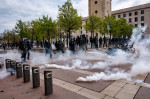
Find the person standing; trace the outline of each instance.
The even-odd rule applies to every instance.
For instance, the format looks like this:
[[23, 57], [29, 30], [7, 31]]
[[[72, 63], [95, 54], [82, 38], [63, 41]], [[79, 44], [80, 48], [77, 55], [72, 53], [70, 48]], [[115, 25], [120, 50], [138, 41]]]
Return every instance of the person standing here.
[[6, 44], [5, 41], [2, 45], [5, 52], [6, 48]]
[[28, 39], [27, 44], [27, 59], [30, 60], [30, 55], [31, 47], [31, 43]]
[[75, 54], [75, 48], [76, 44], [74, 40], [72, 38], [69, 43], [69, 48], [72, 53]]
[[25, 39], [22, 39], [22, 42], [21, 40], [19, 48], [21, 51], [21, 62], [23, 62], [21, 63], [26, 62], [26, 58], [27, 50], [27, 45]]
[[102, 37], [100, 37], [99, 40], [99, 48], [101, 48], [102, 44]]
[[52, 47], [50, 43], [49, 44], [48, 40], [46, 40], [44, 45], [45, 49], [45, 55], [50, 54], [50, 58], [52, 58]]
[[90, 37], [91, 49], [93, 48], [93, 39], [94, 38]]

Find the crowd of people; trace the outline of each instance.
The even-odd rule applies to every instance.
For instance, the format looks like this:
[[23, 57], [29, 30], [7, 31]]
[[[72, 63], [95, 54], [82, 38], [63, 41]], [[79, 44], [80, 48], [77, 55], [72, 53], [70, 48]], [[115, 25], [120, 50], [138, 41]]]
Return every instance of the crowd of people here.
[[[49, 55], [51, 59], [52, 57], [53, 50], [52, 48], [52, 44], [54, 44], [56, 49], [56, 53], [64, 53], [66, 48], [67, 47], [68, 47], [70, 51], [74, 54], [79, 50], [81, 50], [86, 51], [88, 48], [89, 45], [91, 48], [96, 48], [96, 49], [100, 48], [117, 47], [123, 48], [128, 45], [126, 45], [128, 41], [128, 39], [126, 38], [117, 37], [117, 38], [114, 37], [111, 39], [105, 36], [102, 38], [103, 37], [98, 38], [98, 36], [92, 37], [91, 36], [88, 40], [88, 36], [84, 35], [80, 35], [80, 36], [75, 37], [77, 38], [72, 38], [69, 40], [69, 44], [66, 44], [67, 45], [69, 45], [65, 47], [65, 46], [65, 42], [60, 39], [56, 39], [56, 41], [51, 44], [48, 40], [43, 41], [45, 42], [39, 43], [37, 45], [38, 47], [40, 43], [41, 44], [40, 46], [45, 48], [45, 55]], [[2, 46], [5, 51], [6, 47], [10, 47], [9, 46], [12, 48], [19, 48], [19, 49], [21, 52], [21, 56], [22, 62], [25, 62], [27, 57], [28, 61], [30, 58], [30, 53], [31, 49], [33, 46], [34, 45], [32, 41], [32, 44], [31, 41], [27, 39], [20, 39], [22, 40], [18, 43], [10, 44], [4, 42], [4, 43], [0, 45]]]

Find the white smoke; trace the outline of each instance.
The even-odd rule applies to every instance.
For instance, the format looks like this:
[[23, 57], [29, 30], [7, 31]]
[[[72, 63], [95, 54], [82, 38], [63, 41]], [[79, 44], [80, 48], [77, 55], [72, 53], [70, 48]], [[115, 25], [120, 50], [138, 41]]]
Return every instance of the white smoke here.
[[[75, 55], [73, 54], [68, 50], [64, 53], [63, 54], [59, 53], [53, 56], [52, 60], [48, 54], [46, 57], [44, 53], [40, 53], [32, 52], [31, 55], [31, 59], [30, 61], [31, 65], [43, 64], [47, 64], [45, 65], [40, 66], [40, 68], [51, 68], [70, 69], [75, 69], [73, 68], [80, 69], [100, 69], [104, 70], [104, 72], [98, 73], [88, 76], [84, 78], [82, 77], [80, 77], [76, 80], [81, 81], [91, 81], [106, 80], [110, 80], [125, 79], [130, 80], [137, 75], [146, 73], [150, 72], [150, 64], [149, 66], [150, 57], [149, 48], [148, 48], [150, 44], [150, 39], [147, 39], [149, 38], [143, 40], [141, 39], [142, 33], [145, 29], [145, 27], [143, 30], [139, 29], [135, 29], [133, 30], [133, 34], [129, 43], [129, 46], [133, 44], [134, 50], [135, 48], [134, 53], [129, 53], [124, 51], [120, 49], [117, 49], [113, 56], [111, 55], [106, 54], [105, 50], [92, 50], [87, 52], [83, 51], [78, 51]], [[127, 71], [116, 68], [111, 70], [111, 66], [123, 64], [130, 64], [128, 63], [132, 64], [130, 71], [126, 72]], [[21, 54], [19, 52], [15, 51], [11, 52], [6, 53], [8, 54], [3, 55], [4, 57], [12, 59], [20, 59]], [[93, 63], [88, 61], [94, 61]]]
[[17, 50], [7, 50], [7, 52], [3, 54], [0, 54], [0, 57], [3, 57], [5, 59], [9, 59], [19, 61], [21, 61], [21, 55], [19, 51]]
[[133, 35], [132, 35], [130, 43], [129, 41], [129, 46], [130, 44], [134, 44], [134, 46], [135, 52], [131, 54], [123, 51], [118, 50], [116, 53], [116, 56], [112, 56], [111, 58], [111, 62], [108, 64], [120, 64], [131, 63], [133, 64], [131, 68], [130, 72], [127, 72], [118, 70], [117, 72], [113, 72], [108, 70], [109, 73], [106, 72], [96, 73], [90, 76], [84, 77], [86, 78], [80, 77], [76, 80], [79, 81], [90, 81], [107, 80], [115, 80], [122, 79], [126, 79], [128, 80], [133, 78], [131, 77], [134, 77], [138, 75], [150, 72], [150, 67], [149, 63], [150, 59], [150, 55], [149, 51], [150, 49], [148, 48], [150, 45], [150, 39], [143, 39], [142, 41], [141, 37], [143, 32], [143, 30], [139, 29], [134, 29], [133, 31]]
[[3, 79], [9, 76], [11, 74], [5, 70], [1, 70], [3, 71], [0, 71], [0, 79]]

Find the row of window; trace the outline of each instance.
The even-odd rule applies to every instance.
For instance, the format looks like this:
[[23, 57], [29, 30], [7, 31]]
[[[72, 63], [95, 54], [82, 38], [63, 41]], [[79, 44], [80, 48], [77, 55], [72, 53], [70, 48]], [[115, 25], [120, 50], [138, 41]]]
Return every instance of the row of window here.
[[[141, 26], [144, 27], [144, 23], [141, 23]], [[135, 27], [138, 27], [138, 24], [135, 24]]]
[[[141, 21], [144, 21], [144, 16], [141, 16]], [[138, 17], [135, 17], [135, 22], [138, 22]], [[132, 22], [132, 18], [129, 18], [129, 23]]]
[[[141, 10], [141, 14], [144, 14], [144, 10]], [[135, 11], [135, 15], [138, 15], [138, 11]], [[129, 16], [132, 16], [132, 12], [129, 12]], [[123, 14], [123, 17], [126, 17], [126, 14]], [[122, 15], [118, 15], [118, 18], [122, 17], [120, 16]]]
[[[99, 3], [97, 2], [99, 1], [95, 1], [95, 4]], [[109, 0], [107, 0], [107, 5], [109, 2]]]

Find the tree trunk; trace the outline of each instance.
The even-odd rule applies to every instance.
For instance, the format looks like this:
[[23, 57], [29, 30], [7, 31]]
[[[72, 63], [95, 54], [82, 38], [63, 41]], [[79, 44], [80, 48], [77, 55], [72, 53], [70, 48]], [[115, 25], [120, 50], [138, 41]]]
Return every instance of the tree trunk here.
[[67, 49], [68, 47], [68, 32], [67, 34]]
[[110, 40], [111, 38], [111, 30], [110, 32]]

